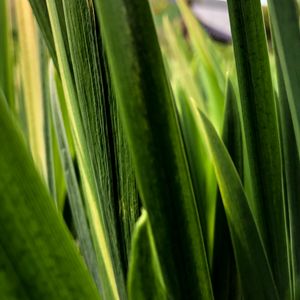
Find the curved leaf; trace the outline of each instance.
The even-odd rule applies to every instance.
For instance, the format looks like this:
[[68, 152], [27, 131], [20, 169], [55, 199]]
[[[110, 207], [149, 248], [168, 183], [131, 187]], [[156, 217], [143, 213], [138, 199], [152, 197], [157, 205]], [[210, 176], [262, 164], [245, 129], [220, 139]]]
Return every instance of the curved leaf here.
[[133, 236], [132, 243], [132, 251], [131, 255], [128, 279], [128, 295], [130, 300], [140, 299], [141, 300], [164, 300], [168, 299], [163, 280], [154, 242], [149, 223], [147, 212], [143, 211], [137, 222]]
[[206, 138], [213, 161], [217, 178], [228, 223], [236, 261], [241, 283], [244, 299], [279, 299], [279, 298], [268, 260], [260, 235], [249, 206], [247, 197], [244, 191], [240, 178], [224, 145], [218, 136], [213, 126], [204, 114], [200, 112], [200, 116], [203, 127], [203, 132]]
[[61, 219], [57, 214], [54, 204], [47, 192], [35, 168], [32, 160], [26, 148], [19, 129], [15, 127], [14, 122], [8, 111], [3, 99], [1, 97], [0, 102], [0, 188], [1, 200], [0, 221], [1, 235], [0, 233], [1, 273], [10, 278], [5, 280], [0, 276], [0, 293], [2, 300], [8, 291], [4, 289], [16, 286], [22, 286], [24, 293], [31, 299], [39, 300], [44, 299], [54, 300], [61, 299], [99, 299], [95, 286], [68, 232]]

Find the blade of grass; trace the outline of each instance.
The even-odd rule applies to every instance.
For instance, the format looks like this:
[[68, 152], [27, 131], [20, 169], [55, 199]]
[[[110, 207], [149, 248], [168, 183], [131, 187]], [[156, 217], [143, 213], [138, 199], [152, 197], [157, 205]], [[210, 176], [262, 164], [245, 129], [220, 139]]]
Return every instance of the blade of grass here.
[[118, 197], [118, 187], [116, 169], [116, 161], [114, 155], [114, 134], [112, 126], [112, 116], [110, 97], [105, 98], [103, 91], [105, 83], [101, 80], [106, 76], [101, 77], [103, 71], [101, 68], [100, 54], [101, 46], [97, 43], [96, 24], [93, 6], [88, 4], [85, 0], [76, 0], [74, 1], [63, 2], [63, 6], [72, 64], [74, 73], [75, 85], [78, 97], [78, 101], [83, 120], [84, 130], [94, 169], [100, 196], [98, 200], [99, 211], [105, 225], [106, 232], [110, 245], [112, 260], [119, 291], [121, 298], [125, 297], [126, 293], [125, 288], [124, 277], [127, 267], [127, 259], [123, 250], [122, 225], [119, 214], [122, 208], [119, 208]]
[[86, 218], [85, 211], [81, 194], [77, 181], [75, 172], [69, 148], [60, 107], [58, 102], [56, 89], [54, 79], [54, 70], [50, 67], [49, 71], [50, 73], [50, 89], [51, 93], [50, 106], [59, 147], [60, 158], [63, 163], [63, 169], [67, 187], [68, 193], [75, 229], [77, 233], [81, 252], [98, 288], [101, 292], [101, 287], [97, 264], [97, 260], [92, 242], [88, 223]]
[[[194, 98], [201, 109], [207, 109], [199, 90], [195, 76], [192, 71], [191, 65], [181, 47], [179, 38], [172, 26], [169, 19], [165, 18], [162, 23], [165, 34], [165, 38], [169, 45], [169, 55], [173, 56], [173, 68], [171, 72], [173, 90], [175, 94], [176, 106], [179, 113], [179, 117], [181, 130], [183, 136], [185, 149], [189, 166], [197, 206], [200, 217], [203, 235], [209, 261], [210, 261], [212, 250], [212, 230], [215, 205], [214, 201], [216, 194], [216, 187], [215, 176], [210, 162], [207, 156], [201, 135], [195, 135], [195, 117], [186, 104], [187, 97]], [[175, 70], [174, 64], [179, 64]]]
[[128, 298], [131, 300], [140, 299], [138, 300], [150, 299], [157, 299], [164, 300], [169, 299], [165, 289], [160, 267], [149, 222], [147, 212], [144, 210], [137, 222], [133, 236], [132, 245], [132, 251], [131, 255], [128, 279]]
[[57, 66], [57, 61], [55, 49], [54, 41], [51, 28], [49, 16], [47, 8], [46, 0], [28, 0], [31, 6], [37, 21], [39, 25], [39, 27], [43, 35], [49, 51], [51, 56], [53, 59], [56, 66]]
[[215, 177], [212, 165], [208, 155], [205, 143], [197, 125], [197, 113], [193, 110], [189, 104], [188, 96], [185, 93], [183, 89], [178, 88], [175, 99], [179, 117], [180, 125], [184, 141], [184, 144], [192, 180], [193, 188], [195, 195], [198, 212], [200, 218], [209, 265], [211, 266], [213, 249], [213, 240], [215, 205], [216, 193], [217, 189]]
[[[137, 198], [135, 183], [129, 156], [126, 156], [127, 146], [122, 140], [124, 135], [120, 125], [115, 98], [110, 89], [110, 78], [106, 68], [106, 60], [105, 55], [101, 53], [102, 48], [94, 13], [93, 6], [82, 0], [68, 2], [64, 2], [63, 6], [72, 64], [74, 73], [75, 85], [77, 91], [80, 109], [84, 121], [84, 127], [95, 172], [96, 179], [100, 193], [99, 206], [102, 218], [106, 224], [107, 235], [109, 239], [114, 266], [121, 298], [125, 297], [124, 276], [127, 272], [127, 250], [131, 233], [126, 221], [132, 224], [136, 221], [137, 206], [135, 202]], [[126, 191], [122, 180], [122, 176], [126, 176]], [[119, 146], [124, 151], [124, 155], [120, 153]], [[123, 163], [127, 165], [128, 169], [124, 170]], [[123, 194], [118, 193], [122, 188]], [[126, 197], [131, 197], [126, 200], [122, 200]], [[82, 42], [77, 42], [80, 37]], [[121, 235], [126, 231], [126, 236]]]
[[[27, 150], [20, 130], [15, 125], [16, 121], [10, 115], [4, 99], [0, 93], [0, 141], [1, 145], [0, 152], [0, 186], [1, 200], [0, 221], [1, 229], [0, 242], [1, 254], [5, 252], [6, 256], [1, 256], [1, 266], [6, 257], [8, 262], [4, 264], [4, 275], [10, 277], [6, 280], [1, 276], [1, 288], [11, 288], [15, 284], [23, 287], [24, 293], [31, 299], [73, 299], [77, 298], [84, 299], [99, 299], [96, 289], [63, 222], [57, 214], [54, 206]], [[6, 285], [8, 280], [10, 287]], [[11, 274], [13, 269], [15, 273]]]
[[103, 296], [110, 299], [119, 299], [119, 294], [118, 289], [115, 276], [116, 276], [112, 259], [108, 232], [103, 217], [99, 214], [98, 201], [100, 192], [97, 188], [97, 184], [91, 158], [91, 155], [86, 138], [76, 90], [67, 50], [68, 46], [65, 42], [64, 35], [64, 30], [61, 28], [65, 26], [60, 24], [65, 20], [61, 20], [62, 14], [57, 11], [61, 4], [57, 5], [56, 1], [47, 0], [47, 6], [51, 23], [59, 69], [68, 111], [69, 119], [71, 123], [72, 130], [79, 166], [88, 213], [90, 221], [92, 234], [97, 255], [101, 256], [101, 261], [104, 263], [99, 265], [103, 287]]
[[273, 35], [278, 53], [281, 68], [286, 89], [287, 97], [293, 122], [299, 157], [298, 162], [300, 158], [300, 104], [299, 100], [300, 96], [300, 87], [299, 83], [300, 71], [300, 41], [299, 18], [299, 11], [295, 0], [268, 0], [269, 5], [270, 15], [273, 31]]
[[[124, 254], [126, 272], [127, 274], [128, 262], [130, 254], [132, 236], [136, 221], [137, 221], [140, 215], [140, 208], [141, 204], [137, 189], [134, 171], [131, 157], [126, 139], [125, 134], [119, 115], [119, 109], [116, 102], [115, 96], [111, 95], [111, 100], [110, 104], [114, 135], [114, 156], [116, 163], [116, 179], [118, 186], [119, 217], [121, 220], [121, 225], [122, 235], [121, 235]], [[113, 92], [111, 85], [109, 89], [111, 93]], [[107, 74], [107, 78], [111, 79]]]
[[244, 191], [240, 178], [228, 153], [224, 145], [218, 136], [213, 126], [204, 114], [200, 112], [200, 117], [203, 133], [207, 141], [212, 156], [216, 174], [229, 227], [234, 250], [235, 257], [242, 287], [244, 299], [279, 299], [276, 286], [274, 282], [273, 276], [259, 231], [257, 227], [249, 206], [247, 197]]
[[55, 176], [54, 151], [53, 146], [54, 146], [52, 132], [53, 134], [52, 126], [52, 122], [50, 108], [50, 97], [49, 78], [48, 71], [49, 55], [45, 44], [41, 37], [39, 39], [40, 65], [40, 69], [42, 88], [43, 110], [44, 128], [43, 127], [44, 135], [45, 155], [47, 175], [47, 184], [51, 195], [55, 202], [57, 207], [58, 207], [56, 187]]
[[282, 173], [279, 134], [273, 89], [265, 34], [260, 0], [244, 1], [228, 0], [228, 4], [238, 79], [245, 140], [249, 164], [253, 195], [250, 204], [265, 246], [280, 296], [284, 297], [289, 294], [290, 275], [288, 265], [288, 256], [287, 233], [285, 218], [285, 208], [282, 187]]
[[283, 161], [285, 180], [284, 182], [285, 186], [285, 193], [287, 200], [290, 241], [291, 253], [291, 265], [294, 299], [296, 299], [296, 293], [297, 283], [300, 277], [300, 255], [299, 251], [300, 243], [299, 235], [300, 221], [300, 206], [299, 202], [300, 188], [299, 181], [300, 183], [300, 162], [298, 154], [295, 133], [293, 125], [292, 118], [288, 101], [288, 98], [285, 87], [282, 70], [277, 57], [276, 63], [277, 67], [278, 83], [278, 107], [280, 118], [282, 141]]
[[132, 155], [138, 186], [142, 201], [148, 213], [157, 251], [168, 293], [175, 299], [212, 299], [211, 286], [200, 224], [197, 214], [195, 201], [188, 172], [173, 101], [168, 84], [148, 2], [136, 0], [130, 1], [117, 0], [113, 1], [95, 1], [101, 27], [116, 96], [120, 108], [121, 120], [128, 138], [129, 146]]
[[[225, 212], [220, 193], [218, 191], [218, 195], [216, 205], [216, 213], [214, 231], [214, 247], [212, 269], [212, 279], [214, 290], [214, 295], [215, 299], [225, 300], [226, 299], [238, 299], [241, 297], [240, 292], [239, 281], [236, 264], [234, 257], [233, 249], [230, 237], [230, 234]], [[242, 135], [241, 122], [239, 114], [237, 100], [233, 86], [230, 79], [228, 78], [226, 91], [225, 112], [223, 128], [222, 139], [241, 179], [243, 176], [243, 154]]]

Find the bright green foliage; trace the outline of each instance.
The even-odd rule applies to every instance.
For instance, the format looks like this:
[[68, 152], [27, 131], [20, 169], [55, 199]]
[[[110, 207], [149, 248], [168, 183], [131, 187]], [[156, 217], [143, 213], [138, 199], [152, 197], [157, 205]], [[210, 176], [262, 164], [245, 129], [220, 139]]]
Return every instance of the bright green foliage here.
[[0, 141], [1, 145], [0, 168], [0, 182], [1, 200], [0, 221], [1, 225], [0, 246], [0, 272], [0, 293], [2, 299], [74, 299], [78, 297], [84, 299], [99, 299], [96, 289], [68, 232], [60, 217], [57, 213], [48, 193], [41, 179], [36, 170], [26, 147], [20, 131], [15, 125], [15, 120], [11, 117], [3, 96], [1, 96], [0, 107], [1, 114], [0, 123]]
[[128, 291], [129, 299], [154, 299], [161, 300], [168, 299], [168, 297], [163, 280], [160, 267], [149, 222], [146, 211], [143, 211], [142, 214], [137, 222], [132, 241], [132, 250], [129, 270], [130, 270], [128, 277]]
[[64, 126], [63, 119], [57, 98], [57, 94], [54, 79], [53, 69], [50, 69], [51, 75], [50, 89], [51, 89], [50, 109], [52, 113], [54, 125], [57, 137], [60, 157], [63, 164], [63, 169], [65, 176], [69, 200], [73, 217], [75, 228], [81, 248], [80, 249], [82, 254], [99, 290], [102, 290], [97, 267], [97, 260], [92, 243], [89, 229], [80, 189], [77, 180], [68, 145], [66, 133]]
[[196, 18], [185, 0], [173, 2], [154, 0], [0, 0], [0, 300], [32, 299], [177, 300], [299, 299], [300, 285], [300, 229], [299, 90], [299, 19], [295, 0], [270, 0], [270, 23], [273, 39], [267, 40], [259, 0], [227, 0], [233, 44], [222, 45], [212, 39]]
[[[250, 209], [249, 202], [242, 186], [240, 179], [224, 145], [222, 143], [212, 125], [203, 113], [200, 113], [204, 133], [212, 156], [221, 193], [232, 241], [243, 293], [244, 299], [252, 299], [257, 296], [260, 299], [279, 299], [269, 264], [259, 232]], [[257, 264], [252, 264], [254, 260]]]

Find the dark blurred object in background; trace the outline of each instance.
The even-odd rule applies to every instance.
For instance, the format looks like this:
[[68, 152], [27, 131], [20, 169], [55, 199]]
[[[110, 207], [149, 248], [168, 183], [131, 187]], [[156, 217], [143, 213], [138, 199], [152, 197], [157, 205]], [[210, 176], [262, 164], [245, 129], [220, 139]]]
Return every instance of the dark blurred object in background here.
[[216, 40], [223, 43], [231, 43], [231, 34], [229, 18], [227, 6], [227, 3], [222, 1], [205, 1], [201, 3], [195, 2], [191, 4], [191, 8], [194, 14], [199, 21], [206, 30], [211, 37]]
[[[188, 5], [190, 6], [193, 13], [199, 22], [211, 37], [214, 40], [224, 44], [230, 44], [232, 40], [231, 35], [230, 25], [227, 5], [227, 1], [213, 0], [185, 0]], [[176, 7], [176, 0], [150, 0], [154, 8], [154, 12], [163, 16], [162, 12], [166, 11], [168, 7]], [[270, 41], [270, 30], [268, 13], [268, 9], [266, 5], [266, 0], [261, 0], [267, 36]], [[187, 35], [187, 31], [182, 20], [182, 29], [185, 36]]]

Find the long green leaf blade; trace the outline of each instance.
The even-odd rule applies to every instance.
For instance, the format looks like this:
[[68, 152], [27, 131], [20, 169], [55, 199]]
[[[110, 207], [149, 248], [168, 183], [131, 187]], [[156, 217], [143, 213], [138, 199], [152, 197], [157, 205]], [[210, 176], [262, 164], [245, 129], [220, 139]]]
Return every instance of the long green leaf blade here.
[[300, 159], [300, 100], [299, 102], [300, 94], [300, 87], [299, 83], [300, 71], [300, 38], [298, 6], [295, 0], [268, 0], [271, 20], [273, 31], [273, 36], [275, 40], [284, 81], [286, 88], [287, 97], [291, 113], [299, 155], [298, 162]]
[[281, 67], [277, 58], [278, 90], [278, 108], [280, 117], [281, 125], [283, 161], [285, 180], [284, 182], [285, 186], [285, 195], [287, 199], [288, 215], [290, 240], [291, 254], [291, 266], [293, 285], [294, 298], [296, 293], [297, 283], [300, 277], [300, 255], [299, 251], [300, 243], [299, 233], [300, 223], [300, 204], [299, 200], [300, 190], [300, 162], [298, 154], [295, 134], [289, 105]]
[[229, 0], [228, 4], [238, 78], [245, 140], [249, 164], [253, 195], [250, 204], [267, 252], [279, 292], [282, 297], [289, 293], [289, 284], [288, 249], [286, 232], [285, 208], [282, 187], [282, 173], [278, 123], [271, 77], [268, 53], [262, 15], [260, 0], [245, 1]]
[[[57, 213], [44, 185], [35, 168], [23, 140], [21, 132], [15, 125], [15, 121], [10, 115], [3, 99], [0, 94], [0, 109], [1, 113], [0, 122], [0, 141], [1, 145], [0, 152], [0, 186], [1, 200], [0, 221], [1, 229], [0, 242], [1, 252], [5, 254], [15, 272], [15, 276], [10, 277], [10, 281], [18, 279], [29, 299], [54, 299], [99, 299], [96, 289], [76, 249], [75, 245]], [[6, 288], [1, 279], [1, 287]], [[2, 255], [0, 260], [6, 259]]]
[[47, 8], [46, 0], [28, 0], [31, 6], [38, 23], [41, 31], [43, 35], [48, 48], [51, 55], [56, 65], [57, 65], [57, 61], [54, 42], [52, 31], [50, 23], [50, 20]]
[[216, 174], [229, 227], [242, 288], [244, 299], [279, 299], [272, 273], [260, 235], [248, 203], [248, 200], [243, 188], [240, 178], [224, 145], [218, 136], [213, 126], [204, 114], [200, 112], [200, 116], [203, 127], [203, 132], [206, 138], [212, 156]]
[[130, 300], [140, 299], [141, 300], [155, 300], [153, 299], [162, 300], [167, 300], [168, 298], [165, 288], [153, 239], [148, 218], [147, 212], [143, 210], [142, 214], [136, 224], [132, 242], [132, 251], [131, 255], [128, 279], [128, 295]]
[[99, 213], [98, 201], [101, 192], [98, 187], [95, 175], [95, 171], [92, 162], [91, 155], [84, 128], [83, 119], [78, 101], [78, 96], [73, 76], [72, 67], [69, 55], [69, 47], [67, 34], [65, 31], [65, 22], [63, 8], [63, 3], [59, 0], [53, 1], [47, 0], [47, 5], [54, 41], [60, 75], [67, 106], [69, 119], [71, 124], [74, 141], [79, 167], [88, 214], [91, 226], [91, 230], [97, 255], [102, 263], [99, 264], [103, 289], [103, 296], [112, 299], [119, 299], [119, 294], [114, 266], [111, 255], [111, 250], [109, 242], [110, 238], [103, 215], [103, 211]]
[[174, 105], [167, 80], [148, 2], [139, 0], [127, 1], [120, 0], [114, 1], [96, 0], [96, 5], [107, 52], [109, 65], [124, 127], [127, 135], [135, 169], [139, 191], [144, 205], [148, 213], [157, 251], [168, 293], [175, 299], [212, 299], [212, 294], [206, 257], [200, 224], [196, 211], [196, 206], [185, 159], [178, 124], [175, 116]]
[[70, 153], [63, 121], [61, 110], [58, 102], [56, 89], [54, 79], [53, 69], [50, 68], [50, 82], [51, 98], [49, 103], [52, 115], [59, 148], [59, 152], [63, 167], [72, 214], [76, 232], [78, 237], [81, 252], [99, 290], [101, 292], [101, 286], [97, 264], [97, 260], [93, 245], [85, 212], [83, 201], [77, 180], [72, 160]]
[[[231, 243], [230, 234], [225, 212], [220, 193], [218, 191], [218, 195], [216, 205], [216, 211], [214, 233], [214, 239], [212, 271], [212, 279], [215, 299], [225, 300], [226, 299], [239, 299], [240, 295], [239, 282], [236, 265], [234, 258], [233, 248]], [[238, 104], [234, 89], [230, 79], [228, 79], [226, 91], [225, 111], [223, 128], [222, 139], [241, 179], [243, 175], [243, 154], [242, 135], [241, 122], [238, 110]]]

